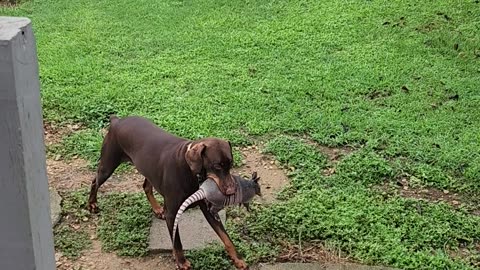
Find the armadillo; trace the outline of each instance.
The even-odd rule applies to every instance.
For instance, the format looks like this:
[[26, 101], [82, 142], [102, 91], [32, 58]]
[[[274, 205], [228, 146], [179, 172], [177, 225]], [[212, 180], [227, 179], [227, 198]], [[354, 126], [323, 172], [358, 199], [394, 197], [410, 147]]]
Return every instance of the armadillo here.
[[261, 195], [260, 185], [258, 183], [259, 178], [256, 172], [254, 172], [250, 180], [246, 180], [239, 176], [233, 175], [234, 179], [236, 182], [236, 190], [233, 195], [227, 196], [222, 193], [213, 179], [207, 178], [202, 184], [197, 191], [187, 198], [180, 207], [175, 218], [172, 237], [173, 242], [174, 242], [179, 220], [184, 211], [192, 204], [203, 199], [207, 200], [207, 205], [209, 205], [209, 210], [218, 221], [219, 219], [218, 212], [226, 206], [238, 204], [244, 204], [248, 208], [248, 202], [256, 195], [262, 196]]

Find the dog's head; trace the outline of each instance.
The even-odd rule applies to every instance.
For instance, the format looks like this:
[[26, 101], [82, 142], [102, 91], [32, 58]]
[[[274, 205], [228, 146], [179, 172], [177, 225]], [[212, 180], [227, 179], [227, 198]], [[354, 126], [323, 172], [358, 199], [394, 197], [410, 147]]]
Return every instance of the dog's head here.
[[230, 173], [230, 169], [233, 167], [233, 158], [231, 144], [224, 140], [213, 138], [208, 138], [206, 139], [199, 140], [190, 144], [185, 154], [186, 161], [194, 175], [205, 173], [207, 177], [213, 179], [216, 183], [220, 191], [225, 195], [231, 195], [235, 193], [236, 187], [236, 183]]

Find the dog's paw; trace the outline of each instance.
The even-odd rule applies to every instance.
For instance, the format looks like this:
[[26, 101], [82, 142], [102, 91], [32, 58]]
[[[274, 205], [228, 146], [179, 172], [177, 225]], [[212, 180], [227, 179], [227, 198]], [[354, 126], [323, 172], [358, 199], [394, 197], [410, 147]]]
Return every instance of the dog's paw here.
[[154, 216], [159, 219], [165, 220], [165, 217], [163, 208], [158, 210], [153, 209]]
[[100, 210], [98, 206], [97, 207], [97, 203], [90, 203], [87, 205], [87, 209], [90, 213], [94, 214], [99, 213]]
[[242, 270], [248, 270], [249, 268], [247, 264], [245, 263], [246, 262], [240, 259], [237, 259], [234, 263], [236, 268]]
[[189, 270], [193, 269], [191, 268], [191, 264], [188, 260], [184, 260], [186, 261], [182, 264], [178, 264], [176, 265], [176, 269], [183, 270]]

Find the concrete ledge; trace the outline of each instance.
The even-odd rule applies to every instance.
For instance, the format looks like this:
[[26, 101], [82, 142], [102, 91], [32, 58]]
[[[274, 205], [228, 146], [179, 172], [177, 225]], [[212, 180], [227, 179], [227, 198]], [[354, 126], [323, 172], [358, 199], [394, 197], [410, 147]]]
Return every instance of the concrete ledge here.
[[[187, 210], [182, 216], [178, 228], [184, 251], [185, 250], [198, 249], [202, 248], [211, 243], [217, 242], [221, 243], [220, 239], [213, 230], [204, 217], [200, 209], [198, 207]], [[150, 228], [149, 245], [149, 252], [154, 254], [156, 253], [171, 252], [173, 246], [168, 231], [165, 220], [161, 220], [154, 217]], [[226, 215], [224, 210], [218, 212], [222, 221], [225, 224]]]
[[61, 215], [61, 203], [62, 199], [61, 197], [55, 188], [51, 187], [50, 189], [49, 187], [50, 199], [50, 209], [51, 215], [52, 227], [53, 227], [60, 221]]

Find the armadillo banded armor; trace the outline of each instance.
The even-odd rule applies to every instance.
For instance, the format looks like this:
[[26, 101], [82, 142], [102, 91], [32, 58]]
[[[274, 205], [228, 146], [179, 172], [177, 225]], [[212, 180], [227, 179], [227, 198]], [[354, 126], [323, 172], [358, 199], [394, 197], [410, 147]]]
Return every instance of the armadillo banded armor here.
[[218, 212], [226, 206], [228, 206], [241, 203], [243, 199], [243, 185], [241, 185], [239, 180], [237, 177], [233, 177], [235, 181], [236, 186], [235, 193], [229, 196], [224, 195], [219, 189], [216, 183], [212, 179], [208, 179], [201, 185], [200, 189], [204, 191], [205, 195], [205, 199], [212, 204], [211, 212]]
[[[243, 198], [245, 185], [240, 182], [247, 181], [238, 176], [233, 176], [236, 183], [236, 190], [234, 194], [229, 196], [224, 195], [219, 189], [214, 180], [209, 178], [204, 181], [197, 191], [187, 198], [180, 207], [177, 213], [175, 218], [172, 237], [173, 241], [174, 241], [177, 228], [180, 218], [184, 211], [192, 204], [203, 199], [205, 199], [211, 203], [210, 211], [214, 216], [218, 217], [218, 212], [226, 206], [234, 205], [245, 202], [247, 198]], [[254, 190], [251, 196], [247, 196], [249, 201], [255, 195]]]

